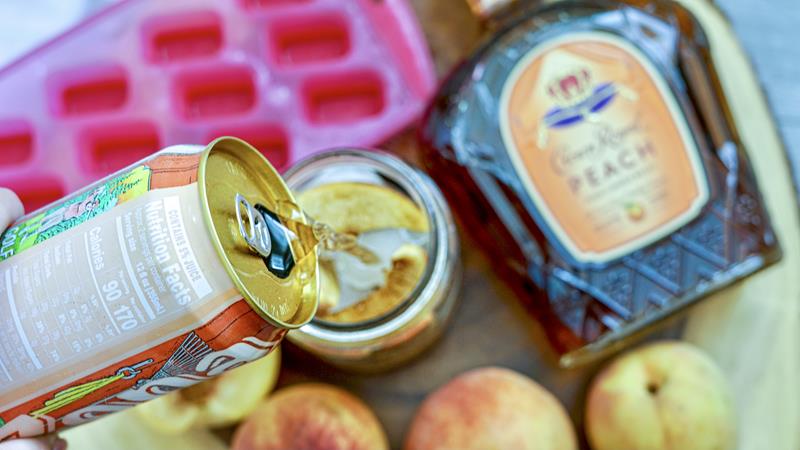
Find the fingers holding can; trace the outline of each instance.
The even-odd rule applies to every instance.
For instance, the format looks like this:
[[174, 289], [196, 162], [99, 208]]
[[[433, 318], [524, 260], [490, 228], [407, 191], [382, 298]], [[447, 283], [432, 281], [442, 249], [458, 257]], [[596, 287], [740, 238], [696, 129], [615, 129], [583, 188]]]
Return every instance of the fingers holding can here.
[[5, 230], [10, 224], [24, 213], [24, 208], [18, 196], [12, 191], [6, 188], [0, 188], [0, 231]]
[[51, 435], [35, 439], [21, 439], [0, 443], [0, 450], [65, 450], [67, 447], [67, 442], [55, 435]]

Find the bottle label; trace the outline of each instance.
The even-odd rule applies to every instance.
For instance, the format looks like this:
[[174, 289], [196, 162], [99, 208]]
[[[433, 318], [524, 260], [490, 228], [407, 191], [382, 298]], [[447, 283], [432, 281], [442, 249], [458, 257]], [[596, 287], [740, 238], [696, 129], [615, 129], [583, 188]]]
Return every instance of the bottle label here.
[[502, 91], [500, 103], [500, 128], [511, 160], [538, 211], [538, 218], [576, 261], [584, 263], [605, 263], [637, 250], [671, 233], [697, 216], [709, 198], [709, 189], [697, 145], [677, 100], [659, 71], [639, 49], [616, 35], [600, 32], [572, 33], [536, 47], [524, 56], [512, 71]]

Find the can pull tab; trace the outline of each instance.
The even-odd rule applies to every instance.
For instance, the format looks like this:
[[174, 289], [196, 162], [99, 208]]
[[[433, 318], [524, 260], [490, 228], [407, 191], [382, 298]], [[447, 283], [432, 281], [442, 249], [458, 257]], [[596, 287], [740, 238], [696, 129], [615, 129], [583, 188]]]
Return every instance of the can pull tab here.
[[295, 265], [295, 259], [291, 242], [294, 236], [281, 222], [280, 218], [261, 204], [252, 205], [241, 194], [237, 193], [235, 199], [237, 221], [241, 236], [252, 250], [261, 257], [267, 269], [278, 278], [284, 279], [288, 277]]
[[241, 194], [237, 193], [235, 198], [236, 206], [236, 215], [240, 233], [250, 248], [263, 257], [266, 258], [270, 256], [272, 252], [272, 243], [269, 231], [262, 214], [255, 209]]

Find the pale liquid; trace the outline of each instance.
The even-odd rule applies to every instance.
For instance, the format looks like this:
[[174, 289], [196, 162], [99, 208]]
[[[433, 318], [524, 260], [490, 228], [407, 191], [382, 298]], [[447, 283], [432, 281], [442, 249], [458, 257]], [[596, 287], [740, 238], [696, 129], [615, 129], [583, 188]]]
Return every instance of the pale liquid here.
[[[279, 216], [286, 228], [294, 230], [291, 239], [299, 241], [304, 249], [315, 249], [320, 258], [333, 264], [340, 291], [340, 300], [330, 311], [336, 313], [365, 299], [370, 292], [383, 287], [386, 283], [387, 275], [392, 266], [392, 258], [396, 250], [404, 244], [414, 244], [427, 247], [427, 234], [416, 233], [400, 228], [392, 228], [370, 231], [359, 236], [349, 233], [337, 232], [330, 225], [316, 220], [305, 214], [299, 206], [290, 202], [283, 201], [277, 204], [275, 214]], [[303, 257], [301, 256], [297, 266], [302, 266]]]
[[330, 225], [317, 221], [304, 213], [298, 205], [287, 201], [280, 201], [276, 206], [276, 213], [288, 228], [296, 230], [296, 238], [306, 247], [320, 246], [320, 250], [335, 252], [345, 252], [357, 258], [366, 265], [379, 264], [380, 260], [376, 254], [358, 243], [357, 236], [349, 233], [336, 232]]

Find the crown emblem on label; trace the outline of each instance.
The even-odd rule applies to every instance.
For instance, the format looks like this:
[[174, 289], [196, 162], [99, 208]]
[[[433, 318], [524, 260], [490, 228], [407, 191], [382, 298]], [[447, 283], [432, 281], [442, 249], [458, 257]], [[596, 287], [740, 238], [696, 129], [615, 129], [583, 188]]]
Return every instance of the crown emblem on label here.
[[593, 85], [591, 72], [585, 67], [571, 70], [563, 75], [550, 82], [546, 87], [548, 95], [561, 106], [570, 106], [581, 102], [591, 95]]
[[529, 133], [536, 142], [536, 146], [543, 150], [548, 149], [548, 141], [551, 131], [563, 130], [585, 123], [601, 123], [604, 111], [620, 98], [630, 102], [638, 101], [638, 93], [623, 84], [621, 79], [616, 81], [614, 73], [605, 71], [592, 57], [574, 53], [563, 49], [557, 49], [549, 52], [544, 56], [540, 68], [532, 81], [534, 85], [529, 88], [528, 101], [532, 108], [538, 108], [540, 104], [546, 111], [534, 125], [519, 121], [524, 133]]

